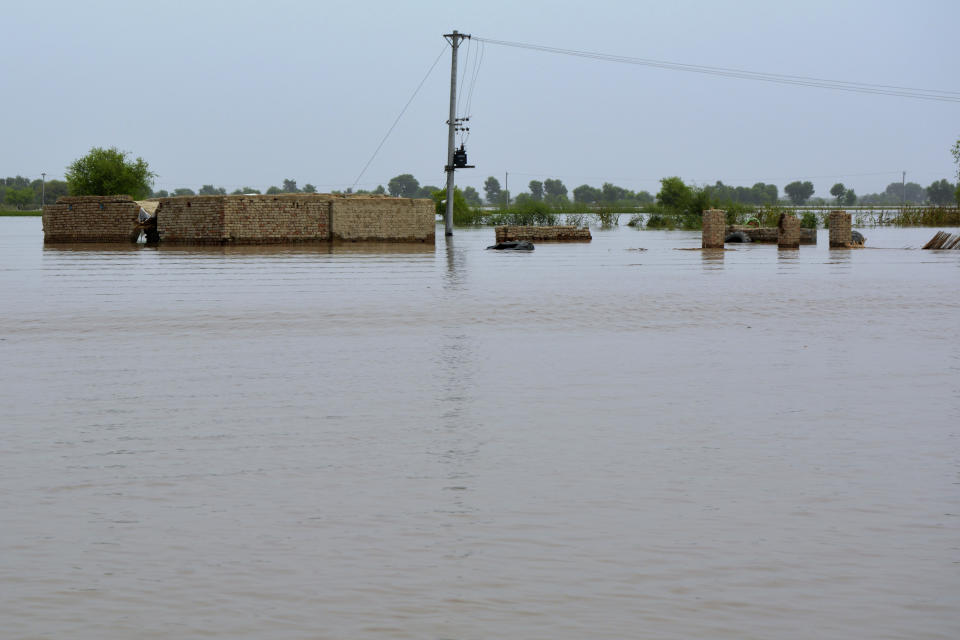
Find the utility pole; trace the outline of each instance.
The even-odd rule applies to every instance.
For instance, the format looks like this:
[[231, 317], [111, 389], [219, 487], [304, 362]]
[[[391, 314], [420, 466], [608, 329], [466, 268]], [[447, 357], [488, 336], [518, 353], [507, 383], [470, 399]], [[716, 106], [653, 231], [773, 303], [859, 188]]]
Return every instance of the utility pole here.
[[42, 180], [41, 203], [41, 211], [45, 203], [45, 177], [46, 173], [41, 172]]
[[447, 174], [447, 196], [445, 218], [445, 236], [453, 236], [453, 225], [452, 220], [453, 216], [455, 184], [454, 175], [455, 130], [457, 125], [456, 114], [457, 58], [458, 48], [462, 40], [471, 38], [469, 34], [462, 34], [455, 30], [449, 34], [444, 34], [444, 38], [451, 44], [452, 52], [450, 96], [448, 127], [448, 149], [446, 170]]
[[904, 170], [902, 173], [902, 206], [905, 206], [905, 177], [906, 173]]

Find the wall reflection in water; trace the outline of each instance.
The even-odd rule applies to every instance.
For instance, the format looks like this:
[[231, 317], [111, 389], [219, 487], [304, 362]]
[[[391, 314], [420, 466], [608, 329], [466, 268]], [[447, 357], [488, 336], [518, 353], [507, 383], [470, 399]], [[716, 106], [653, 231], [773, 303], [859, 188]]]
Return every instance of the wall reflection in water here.
[[725, 249], [703, 249], [700, 253], [704, 271], [721, 271], [724, 269]]
[[789, 273], [797, 270], [800, 262], [800, 250], [796, 249], [786, 249], [778, 248], [777, 253], [777, 273]]
[[[443, 495], [438, 502], [437, 511], [457, 516], [476, 511], [476, 507], [470, 503], [470, 497], [476, 475], [474, 470], [480, 451], [479, 422], [474, 413], [476, 401], [474, 393], [477, 362], [473, 337], [463, 328], [450, 321], [442, 327], [433, 373], [435, 394], [436, 422], [430, 425], [436, 436], [431, 445], [431, 452], [438, 462]], [[458, 246], [454, 238], [447, 236], [444, 248], [443, 304], [450, 306], [457, 304], [458, 294], [464, 288], [466, 279], [466, 246]], [[462, 548], [463, 537], [457, 531], [448, 554], [458, 557], [470, 554]]]
[[844, 273], [848, 272], [852, 269], [851, 250], [844, 248], [830, 248], [827, 262], [830, 273]]
[[242, 245], [191, 245], [175, 244], [137, 245], [133, 243], [82, 243], [44, 244], [44, 251], [55, 253], [110, 253], [117, 254], [142, 252], [154, 252], [167, 255], [225, 256], [324, 255], [400, 255], [433, 254], [436, 250], [435, 245], [426, 243], [337, 242], [319, 242], [313, 243]]

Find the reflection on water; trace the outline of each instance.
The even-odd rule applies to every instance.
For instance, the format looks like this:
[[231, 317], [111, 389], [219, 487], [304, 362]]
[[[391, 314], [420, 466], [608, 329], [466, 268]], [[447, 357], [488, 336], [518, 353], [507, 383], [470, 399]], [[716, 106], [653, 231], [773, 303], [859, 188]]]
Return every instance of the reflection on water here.
[[801, 258], [799, 249], [785, 249], [777, 248], [777, 272], [782, 274], [785, 273], [791, 273], [795, 271], [799, 268]]
[[447, 237], [445, 243], [441, 249], [444, 253], [446, 261], [445, 287], [452, 290], [457, 290], [461, 288], [466, 278], [465, 252], [462, 246], [458, 252], [457, 247], [457, 240], [453, 237]]
[[113, 253], [117, 254], [143, 252], [157, 252], [177, 255], [206, 256], [274, 256], [297, 255], [390, 255], [435, 254], [435, 245], [424, 243], [334, 242], [316, 242], [312, 243], [241, 245], [226, 244], [188, 245], [165, 243], [155, 245], [140, 245], [133, 243], [69, 243], [43, 244], [44, 252], [91, 253]]
[[704, 249], [700, 252], [705, 272], [706, 271], [710, 271], [723, 270], [724, 262], [725, 249]]
[[871, 229], [869, 250], [829, 250], [825, 242], [791, 251], [751, 244], [701, 252], [699, 233], [597, 228], [592, 243], [541, 244], [529, 255], [486, 251], [493, 229], [461, 230], [436, 246], [359, 244], [232, 247], [43, 246], [39, 220], [0, 219], [0, 586], [4, 638], [485, 638], [490, 637], [623, 638], [641, 635], [661, 638], [958, 637], [957, 450], [960, 398], [956, 383], [960, 356], [951, 332], [960, 312], [954, 298], [960, 252], [921, 252], [929, 229]]
[[830, 248], [828, 252], [828, 258], [827, 262], [831, 273], [847, 273], [853, 268], [852, 256], [851, 252], [858, 251], [858, 249], [838, 248]]

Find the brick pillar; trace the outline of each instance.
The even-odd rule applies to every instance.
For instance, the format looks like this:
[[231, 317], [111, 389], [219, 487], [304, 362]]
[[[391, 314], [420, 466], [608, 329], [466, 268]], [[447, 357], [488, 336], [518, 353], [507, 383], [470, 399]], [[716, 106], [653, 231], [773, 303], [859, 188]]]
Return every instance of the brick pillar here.
[[794, 215], [785, 213], [780, 215], [778, 227], [778, 247], [788, 249], [798, 249], [800, 240], [800, 220]]
[[849, 248], [852, 240], [851, 231], [851, 215], [844, 211], [831, 211], [829, 215], [829, 246], [832, 248], [838, 247], [843, 248]]
[[726, 228], [726, 218], [725, 211], [721, 210], [712, 209], [703, 212], [702, 248], [723, 248]]

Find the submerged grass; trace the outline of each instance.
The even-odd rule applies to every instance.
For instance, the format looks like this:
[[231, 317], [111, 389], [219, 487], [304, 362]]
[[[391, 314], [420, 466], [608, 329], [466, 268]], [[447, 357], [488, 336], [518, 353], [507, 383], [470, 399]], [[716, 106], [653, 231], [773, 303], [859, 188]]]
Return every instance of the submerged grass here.
[[0, 209], [0, 217], [38, 217], [42, 215], [42, 210], [28, 210], [26, 211], [18, 210]]
[[889, 224], [896, 226], [960, 226], [960, 208], [934, 207], [906, 207], [899, 210], [890, 220]]
[[[663, 207], [659, 203], [630, 207], [576, 203], [549, 204], [545, 202], [527, 201], [495, 210], [476, 208], [465, 208], [454, 212], [454, 224], [458, 226], [539, 225], [567, 224], [582, 227], [592, 222], [604, 227], [617, 226], [622, 215], [630, 215], [627, 225], [635, 228], [696, 230], [702, 228], [702, 213], [697, 209], [680, 212]], [[895, 209], [888, 207], [847, 208], [856, 226], [960, 226], [960, 208], [939, 206], [915, 206]], [[803, 208], [781, 205], [749, 205], [738, 203], [711, 204], [710, 206], [726, 211], [727, 225], [751, 225], [763, 227], [776, 227], [782, 213], [799, 216], [803, 228], [828, 228], [829, 213], [837, 207], [817, 207]], [[0, 215], [39, 215], [39, 212], [0, 212]]]

